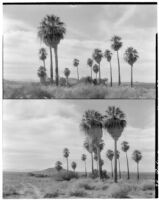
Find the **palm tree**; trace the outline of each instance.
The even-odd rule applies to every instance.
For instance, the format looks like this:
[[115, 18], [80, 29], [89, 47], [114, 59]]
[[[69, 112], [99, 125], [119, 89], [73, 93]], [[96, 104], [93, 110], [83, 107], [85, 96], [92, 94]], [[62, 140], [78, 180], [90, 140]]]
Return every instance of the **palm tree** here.
[[128, 47], [125, 52], [124, 54], [124, 58], [127, 63], [131, 66], [131, 87], [133, 87], [133, 66], [135, 62], [136, 62], [139, 57], [137, 50], [132, 47]]
[[79, 60], [75, 58], [73, 61], [74, 68], [75, 66], [77, 69], [77, 78], [79, 81], [79, 71], [78, 70]]
[[117, 52], [118, 68], [118, 85], [120, 86], [121, 85], [121, 81], [120, 68], [119, 53], [118, 52], [119, 50], [122, 46], [121, 37], [117, 36], [113, 36], [111, 39], [112, 45], [111, 43], [111, 48], [115, 51]]
[[60, 19], [60, 18], [54, 15], [47, 15], [41, 22], [39, 27], [38, 28], [38, 35], [41, 40], [48, 46], [49, 46], [50, 50], [50, 69], [51, 81], [53, 84], [53, 72], [52, 55], [52, 47], [54, 50], [55, 57], [55, 61], [56, 69], [55, 67], [56, 75], [56, 83], [57, 87], [59, 83], [58, 64], [58, 46], [62, 38], [63, 40], [64, 36], [65, 32], [66, 34], [66, 28], [65, 30], [64, 24]]
[[46, 68], [42, 66], [41, 65], [38, 69], [37, 74], [39, 76], [40, 80], [41, 83], [44, 84], [46, 80]]
[[132, 155], [132, 159], [137, 163], [137, 179], [139, 182], [139, 163], [142, 158], [142, 154], [139, 150], [135, 150]]
[[104, 160], [102, 159], [100, 159], [101, 172], [102, 175], [103, 173], [102, 172], [102, 168], [104, 164]]
[[106, 116], [104, 116], [105, 118], [104, 127], [112, 137], [114, 140], [114, 182], [117, 182], [117, 142], [123, 131], [126, 126], [126, 123], [125, 116], [124, 112], [120, 110], [120, 108], [113, 106], [109, 106], [107, 111], [106, 112]]
[[66, 83], [68, 86], [68, 78], [71, 72], [69, 69], [70, 68], [65, 68], [64, 73], [64, 74], [66, 77]]
[[89, 59], [88, 57], [87, 64], [90, 68], [91, 70], [91, 80], [92, 78], [92, 69], [93, 61], [90, 57]]
[[81, 160], [84, 161], [85, 165], [85, 176], [87, 176], [86, 161], [87, 158], [85, 154], [82, 154]]
[[39, 57], [41, 61], [42, 59], [44, 66], [45, 70], [46, 69], [45, 65], [45, 61], [47, 57], [47, 53], [45, 48], [41, 48], [39, 51]]
[[95, 64], [94, 63], [93, 70], [96, 75], [96, 81], [97, 79], [97, 74], [99, 71], [99, 65]]
[[100, 65], [103, 55], [103, 54], [101, 50], [97, 48], [98, 49], [94, 49], [94, 51], [92, 55], [93, 59], [98, 63], [99, 67], [99, 83], [101, 79], [101, 76]]
[[99, 177], [102, 178], [101, 175], [100, 158], [101, 160], [100, 152], [100, 148], [99, 143], [100, 145], [103, 134], [102, 130], [103, 116], [98, 112], [94, 110], [88, 110], [84, 113], [80, 126], [81, 128], [84, 132], [87, 138], [89, 143], [94, 145], [96, 149], [98, 158], [99, 173]]
[[98, 167], [98, 158], [97, 154], [94, 153], [94, 159], [97, 163], [97, 172], [99, 170]]
[[128, 160], [127, 151], [128, 151], [130, 147], [128, 142], [127, 141], [123, 141], [121, 144], [121, 148], [124, 153], [125, 151], [126, 156], [127, 166], [127, 179], [130, 179], [129, 168], [129, 164]]
[[112, 150], [108, 149], [106, 153], [107, 158], [110, 160], [111, 164], [111, 169], [112, 179], [113, 177], [113, 165], [112, 161], [114, 156], [114, 152]]
[[76, 162], [73, 161], [71, 164], [72, 168], [74, 171], [75, 174], [75, 170], [77, 166]]
[[110, 85], [112, 88], [112, 68], [111, 64], [112, 54], [110, 50], [105, 50], [105, 51], [104, 55], [108, 62], [109, 62], [110, 66]]
[[86, 140], [85, 140], [83, 145], [86, 150], [90, 153], [91, 157], [92, 171], [92, 175], [94, 172], [94, 168], [93, 155], [93, 148], [94, 148], [92, 143], [91, 145], [86, 137]]
[[55, 167], [58, 172], [62, 169], [62, 163], [59, 161], [58, 160], [55, 164]]
[[63, 152], [63, 156], [66, 158], [67, 166], [67, 173], [69, 170], [68, 158], [70, 153], [68, 148], [64, 148]]
[[120, 153], [117, 149], [117, 157], [119, 168], [119, 177], [121, 180], [121, 176], [120, 163]]

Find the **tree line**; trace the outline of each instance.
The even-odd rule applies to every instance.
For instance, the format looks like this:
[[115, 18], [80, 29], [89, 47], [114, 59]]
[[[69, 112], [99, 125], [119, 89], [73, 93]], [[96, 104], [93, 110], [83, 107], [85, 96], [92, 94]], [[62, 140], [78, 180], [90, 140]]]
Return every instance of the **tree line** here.
[[[101, 179], [103, 178], [102, 173], [103, 173], [102, 166], [104, 165], [104, 161], [101, 157], [101, 152], [103, 149], [105, 144], [103, 139], [103, 129], [105, 129], [110, 135], [114, 141], [114, 150], [110, 149], [106, 150], [105, 156], [110, 160], [111, 166], [111, 176], [114, 180], [114, 182], [118, 182], [118, 177], [121, 178], [120, 161], [120, 153], [117, 149], [117, 144], [118, 140], [121, 136], [123, 131], [127, 124], [126, 118], [124, 112], [117, 107], [113, 106], [109, 106], [104, 115], [103, 115], [97, 111], [93, 110], [89, 110], [85, 111], [81, 121], [80, 126], [81, 130], [83, 131], [85, 136], [85, 140], [83, 144], [84, 148], [90, 153], [91, 163], [91, 173], [94, 174], [95, 172], [94, 163], [94, 159], [97, 163], [97, 170], [99, 178]], [[125, 154], [126, 158], [127, 172], [127, 179], [130, 179], [129, 161], [127, 153], [130, 147], [129, 143], [126, 141], [121, 142], [121, 149]], [[137, 166], [137, 180], [139, 180], [139, 163], [142, 158], [142, 153], [138, 150], [134, 150], [132, 154], [132, 159], [136, 162]], [[69, 170], [69, 163], [68, 158], [70, 153], [68, 148], [63, 149], [63, 154], [66, 159], [67, 165], [67, 173]], [[86, 164], [87, 156], [84, 154], [82, 154], [81, 159], [84, 163], [84, 169], [86, 177], [87, 175], [87, 169]], [[62, 164], [60, 161], [56, 161], [56, 169], [62, 169]], [[73, 161], [71, 164], [74, 173], [77, 166], [77, 163]], [[113, 158], [114, 160], [114, 167], [113, 164]], [[117, 166], [118, 163], [118, 168]]]
[[[43, 18], [38, 29], [38, 36], [43, 43], [47, 46], [49, 47], [50, 55], [50, 82], [52, 85], [54, 81], [53, 78], [53, 66], [52, 49], [54, 50], [55, 66], [56, 87], [57, 86], [59, 85], [59, 76], [58, 55], [58, 46], [60, 42], [64, 37], [66, 33], [66, 28], [64, 22], [62, 22], [60, 18], [54, 15], [47, 15], [47, 16]], [[96, 75], [96, 81], [97, 79], [97, 73], [98, 75], [98, 81], [100, 84], [101, 80], [101, 71], [100, 67], [102, 59], [105, 58], [109, 62], [110, 68], [110, 85], [112, 88], [113, 82], [112, 66], [111, 62], [113, 54], [109, 49], [106, 49], [103, 53], [100, 48], [95, 48], [92, 54], [92, 57], [87, 59], [87, 63], [86, 63], [90, 68], [90, 76], [92, 80], [92, 70]], [[131, 67], [131, 87], [133, 87], [133, 69], [134, 63], [138, 60], [139, 56], [137, 51], [136, 49], [132, 47], [128, 47], [125, 51], [124, 55], [124, 59]], [[117, 57], [118, 69], [118, 84], [120, 87], [121, 83], [121, 78], [119, 52], [123, 44], [122, 39], [122, 38], [116, 35], [111, 38], [111, 46], [112, 50], [116, 52]], [[45, 82], [46, 74], [46, 70], [45, 61], [47, 57], [47, 53], [45, 48], [41, 48], [39, 51], [39, 57], [43, 62], [43, 66], [40, 66], [38, 70], [38, 75], [41, 79], [42, 82]], [[76, 67], [77, 71], [77, 80], [79, 80], [79, 72], [78, 68], [80, 63], [79, 59], [75, 58], [74, 60], [73, 58], [73, 66]], [[68, 86], [68, 78], [71, 72], [70, 68], [65, 68], [64, 73], [66, 77], [67, 84]]]

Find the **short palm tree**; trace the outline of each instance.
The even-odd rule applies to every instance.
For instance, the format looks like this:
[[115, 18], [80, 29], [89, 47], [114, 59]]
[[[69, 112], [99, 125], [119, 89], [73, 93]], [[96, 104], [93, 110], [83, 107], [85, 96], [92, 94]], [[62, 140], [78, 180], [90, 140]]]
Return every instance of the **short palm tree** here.
[[75, 174], [75, 170], [77, 166], [77, 163], [73, 161], [71, 164], [71, 166], [74, 171]]
[[75, 58], [73, 61], [74, 68], [75, 66], [77, 69], [77, 78], [79, 81], [79, 69], [78, 71], [79, 60]]
[[121, 152], [117, 151], [117, 157], [119, 168], [119, 179], [121, 179], [121, 175], [120, 164], [120, 153]]
[[117, 52], [118, 68], [118, 84], [120, 87], [121, 83], [121, 79], [120, 68], [119, 53], [118, 52], [119, 50], [122, 46], [121, 37], [117, 36], [113, 36], [111, 39], [112, 45], [111, 43], [111, 48], [115, 51]]
[[91, 161], [92, 171], [92, 175], [94, 172], [94, 168], [93, 155], [93, 148], [94, 148], [92, 143], [91, 145], [86, 137], [86, 140], [85, 140], [83, 145], [86, 150], [90, 153], [91, 157]]
[[135, 62], [136, 62], [139, 57], [137, 50], [132, 47], [128, 47], [125, 52], [124, 54], [124, 58], [127, 63], [131, 66], [131, 87], [133, 87], [133, 66]]
[[45, 61], [47, 57], [47, 53], [45, 48], [41, 48], [39, 51], [39, 57], [41, 61], [42, 59], [44, 66], [45, 70], [46, 69], [45, 65]]
[[55, 165], [56, 170], [59, 172], [62, 168], [62, 163], [59, 161], [57, 161]]
[[114, 140], [114, 182], [117, 182], [117, 142], [123, 131], [126, 126], [126, 123], [125, 116], [124, 112], [120, 110], [120, 108], [114, 106], [110, 106], [106, 112], [104, 124], [104, 127]]
[[46, 80], [46, 68], [42, 66], [41, 65], [38, 69], [37, 74], [39, 76], [40, 80], [41, 83], [44, 84]]
[[70, 153], [68, 148], [64, 148], [63, 152], [63, 156], [66, 158], [67, 166], [67, 173], [69, 170], [68, 158]]
[[60, 19], [60, 18], [54, 15], [46, 15], [48, 16], [44, 17], [40, 24], [40, 25], [38, 28], [38, 35], [42, 42], [43, 41], [48, 47], [49, 45], [50, 51], [50, 69], [51, 81], [53, 84], [53, 72], [52, 55], [52, 47], [54, 50], [55, 57], [55, 61], [56, 69], [55, 67], [56, 77], [56, 83], [57, 87], [59, 83], [58, 64], [58, 46], [61, 40], [62, 39], [63, 39], [66, 32], [66, 30], [64, 26], [64, 24]]
[[106, 157], [110, 160], [111, 164], [111, 169], [112, 179], [113, 177], [113, 165], [112, 161], [114, 156], [114, 152], [112, 150], [108, 149], [106, 153]]
[[101, 79], [101, 74], [100, 65], [103, 55], [102, 51], [101, 50], [97, 48], [98, 49], [94, 49], [94, 51], [92, 55], [93, 59], [98, 63], [99, 67], [99, 83]]
[[90, 68], [91, 70], [91, 80], [92, 78], [92, 71], [93, 61], [90, 57], [89, 59], [88, 57], [87, 64]]
[[93, 70], [96, 75], [96, 81], [97, 79], [97, 74], [99, 71], [99, 65], [95, 64], [94, 63]]
[[110, 50], [105, 50], [105, 51], [104, 55], [108, 62], [109, 62], [110, 66], [110, 85], [112, 88], [112, 68], [111, 64], [112, 54]]
[[68, 86], [68, 78], [71, 72], [69, 69], [70, 68], [65, 68], [64, 73], [64, 74], [66, 78], [66, 83]]
[[135, 150], [132, 155], [132, 159], [137, 163], [137, 179], [139, 182], [139, 162], [140, 162], [142, 158], [142, 154], [139, 150]]
[[85, 154], [82, 154], [81, 160], [85, 163], [85, 176], [87, 176], [87, 171], [86, 164], [86, 160], [87, 158]]
[[127, 179], [130, 179], [129, 168], [129, 164], [128, 160], [127, 151], [129, 150], [130, 146], [128, 142], [127, 141], [123, 141], [121, 144], [121, 148], [124, 153], [125, 151], [126, 156], [127, 166]]
[[94, 145], [96, 149], [98, 158], [99, 173], [99, 177], [102, 178], [101, 176], [100, 163], [99, 163], [101, 158], [100, 153], [100, 148], [99, 143], [100, 145], [103, 134], [102, 129], [103, 120], [103, 116], [98, 112], [94, 110], [88, 110], [84, 113], [80, 126], [81, 128], [87, 138], [89, 143]]

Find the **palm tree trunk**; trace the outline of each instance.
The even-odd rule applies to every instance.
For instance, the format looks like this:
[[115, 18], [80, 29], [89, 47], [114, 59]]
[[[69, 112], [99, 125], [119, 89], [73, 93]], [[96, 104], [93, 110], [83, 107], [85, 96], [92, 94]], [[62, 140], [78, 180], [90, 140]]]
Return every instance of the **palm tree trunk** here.
[[112, 88], [112, 73], [111, 60], [110, 63], [110, 85]]
[[45, 63], [45, 59], [43, 60], [44, 68], [46, 71]]
[[115, 138], [114, 143], [114, 182], [117, 183], [117, 141]]
[[59, 84], [59, 79], [58, 66], [58, 51], [57, 53], [58, 49], [58, 46], [55, 46], [54, 51], [55, 57], [55, 61], [56, 69], [55, 67], [56, 77], [56, 86], [60, 85]]
[[98, 170], [100, 180], [102, 177], [101, 168], [100, 161], [101, 159], [100, 154], [100, 150], [98, 146], [97, 145], [97, 149], [98, 163]]
[[121, 81], [120, 68], [120, 64], [118, 51], [117, 50], [117, 54], [118, 66], [118, 85], [120, 86], [121, 85]]
[[94, 172], [94, 166], [93, 157], [93, 153], [91, 153], [91, 157], [92, 167], [92, 175]]
[[85, 161], [85, 175], [87, 178], [87, 174], [86, 163], [86, 159]]
[[91, 68], [91, 80], [92, 78], [92, 66]]
[[119, 171], [119, 179], [121, 179], [121, 175], [120, 164], [120, 159], [118, 159]]
[[67, 174], [69, 170], [68, 160], [68, 157], [66, 158], [67, 162]]
[[50, 80], [52, 85], [53, 83], [53, 67], [52, 54], [52, 49], [50, 45]]
[[127, 163], [127, 179], [130, 179], [129, 168], [129, 164], [127, 155], [127, 151], [126, 153], [126, 157]]
[[96, 74], [96, 81], [97, 79], [97, 72]]
[[112, 177], [113, 179], [113, 164], [111, 159], [111, 167]]
[[139, 163], [137, 163], [137, 179], [139, 182]]
[[68, 87], [68, 75], [66, 78], [66, 84]]
[[100, 62], [99, 65], [99, 82], [100, 84], [101, 77], [101, 73], [100, 66]]
[[133, 87], [133, 65], [131, 65], [131, 87]]

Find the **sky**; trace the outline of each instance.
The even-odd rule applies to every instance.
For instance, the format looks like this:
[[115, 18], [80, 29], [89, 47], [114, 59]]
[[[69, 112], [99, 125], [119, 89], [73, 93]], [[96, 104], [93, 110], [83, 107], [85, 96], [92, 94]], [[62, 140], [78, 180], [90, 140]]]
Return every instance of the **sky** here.
[[[30, 100], [25, 101], [17, 100], [16, 101], [8, 100], [3, 102], [3, 169], [6, 170], [22, 171], [35, 170], [42, 170], [50, 167], [54, 167], [56, 161], [60, 160], [63, 164], [63, 167], [66, 168], [66, 161], [63, 156], [63, 150], [66, 146], [70, 150], [69, 163], [73, 161], [77, 162], [77, 171], [84, 171], [84, 165], [81, 161], [81, 154], [84, 153], [87, 155], [87, 164], [88, 172], [91, 168], [91, 162], [89, 153], [83, 148], [83, 144], [85, 137], [84, 133], [80, 129], [79, 125], [85, 111], [89, 109], [94, 109], [104, 114], [108, 107], [113, 105], [118, 106], [126, 115], [127, 125], [122, 134], [118, 142], [118, 149], [120, 152], [121, 170], [126, 172], [126, 161], [125, 155], [121, 150], [121, 141], [128, 141], [130, 145], [128, 153], [131, 171], [136, 171], [136, 163], [131, 158], [132, 152], [137, 149], [141, 151], [143, 155], [143, 158], [140, 163], [140, 170], [146, 172], [154, 172], [155, 162], [155, 115], [154, 111], [155, 107], [155, 100], [149, 100], [140, 101], [136, 100], [97, 100], [56, 100], [52, 101]], [[110, 172], [110, 163], [105, 154], [108, 149], [113, 149], [114, 145], [113, 140], [106, 130], [103, 130], [103, 138], [105, 145], [104, 149], [102, 152], [102, 157], [105, 163], [103, 168]]]
[[[46, 62], [48, 77], [49, 75], [50, 59], [48, 47], [41, 42], [37, 36], [37, 32], [40, 21], [48, 14], [53, 14], [59, 16], [61, 20], [65, 23], [66, 31], [65, 38], [60, 43], [58, 48], [59, 60], [59, 68], [60, 76], [64, 76], [63, 73], [66, 67], [70, 68], [71, 72], [70, 77], [75, 78], [77, 77], [76, 70], [73, 66], [73, 59], [76, 58], [80, 59], [79, 72], [81, 77], [90, 75], [90, 70], [87, 64], [87, 59], [92, 56], [92, 53], [95, 48], [100, 48], [103, 52], [107, 49], [110, 49], [111, 44], [110, 40], [112, 36], [117, 35], [122, 36], [123, 46], [119, 52], [121, 67], [121, 80], [125, 82], [130, 81], [130, 66], [123, 60], [123, 55], [127, 47], [132, 46], [139, 52], [139, 58], [134, 67], [134, 81], [143, 82], [155, 82], [155, 35], [157, 31], [157, 5], [74, 5], [76, 6], [68, 5], [3, 5], [3, 70], [5, 79], [14, 80], [18, 80], [39, 81], [37, 74], [37, 68], [43, 64], [39, 59], [38, 52], [41, 47], [45, 47], [48, 53]], [[101, 63], [101, 70], [102, 78], [109, 78], [109, 65], [105, 58]], [[112, 61], [113, 75], [113, 81], [117, 82], [117, 75], [118, 71], [117, 64], [116, 52], [112, 51], [113, 53]]]

